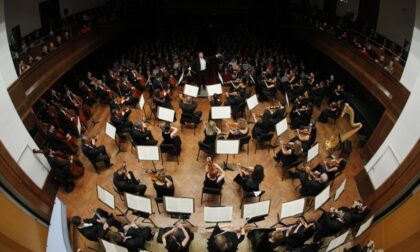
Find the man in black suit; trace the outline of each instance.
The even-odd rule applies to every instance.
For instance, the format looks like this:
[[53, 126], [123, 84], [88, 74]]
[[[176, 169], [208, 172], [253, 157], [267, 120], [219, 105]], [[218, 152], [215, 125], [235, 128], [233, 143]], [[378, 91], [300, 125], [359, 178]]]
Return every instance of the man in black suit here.
[[328, 183], [328, 175], [325, 173], [321, 173], [317, 171], [312, 172], [309, 166], [308, 166], [304, 168], [306, 170], [298, 170], [298, 171], [294, 173], [290, 172], [291, 176], [295, 178], [299, 178], [301, 182], [301, 185], [300, 192], [302, 196], [315, 196], [321, 192], [325, 187]]
[[94, 137], [96, 138], [89, 139], [85, 136], [83, 136], [82, 139], [82, 151], [88, 158], [92, 163], [95, 163], [103, 161], [107, 167], [114, 165], [110, 163], [110, 158], [106, 151], [106, 150], [104, 145], [96, 146], [96, 143], [98, 136]]
[[146, 125], [142, 120], [138, 120], [140, 121], [135, 122], [133, 127], [130, 133], [135, 145], [156, 145], [157, 143], [152, 134], [146, 127]]
[[131, 130], [133, 125], [132, 123], [128, 118], [131, 112], [131, 110], [126, 111], [116, 110], [112, 110], [111, 113], [111, 119], [110, 119], [112, 124], [116, 129], [118, 133], [123, 133], [132, 131]]
[[141, 227], [134, 223], [123, 225], [123, 232], [113, 233], [111, 237], [112, 241], [128, 249], [129, 252], [136, 252], [140, 249], [144, 249], [145, 242], [152, 239], [154, 235], [150, 227]]
[[140, 180], [137, 180], [134, 176], [134, 175], [131, 171], [127, 172], [127, 166], [126, 162], [124, 162], [119, 170], [116, 171], [113, 175], [113, 182], [118, 191], [123, 192], [132, 193], [130, 194], [144, 195], [145, 192], [147, 188], [147, 186], [143, 184], [140, 184]]
[[331, 212], [324, 212], [317, 222], [316, 221], [317, 231], [314, 237], [314, 241], [318, 241], [323, 238], [325, 237], [334, 235], [341, 231], [346, 225], [346, 223], [344, 219], [344, 214], [340, 211], [335, 208], [331, 208]]
[[181, 93], [179, 96], [180, 99], [179, 106], [180, 107], [182, 111], [181, 122], [181, 124], [183, 120], [182, 117], [185, 116], [192, 118], [197, 124], [200, 120], [202, 115], [202, 112], [200, 111], [195, 111], [197, 107], [197, 103], [189, 96], [185, 96], [185, 98]]
[[113, 226], [120, 230], [121, 226], [121, 223], [113, 217], [113, 215], [99, 208], [95, 212], [92, 218], [87, 219], [83, 219], [79, 216], [72, 217], [72, 223], [80, 232], [86, 238], [91, 241], [97, 241], [104, 238], [110, 226]]
[[218, 225], [216, 225], [208, 241], [208, 251], [211, 252], [233, 252], [237, 251], [238, 247], [239, 244], [244, 240], [245, 236], [245, 232], [244, 228], [241, 228], [241, 232], [239, 238], [235, 232], [222, 230]]
[[217, 54], [214, 56], [208, 57], [204, 57], [203, 51], [198, 53], [198, 58], [195, 59], [192, 65], [192, 69], [194, 72], [198, 77], [198, 81], [197, 85], [202, 86], [204, 87], [206, 79], [208, 74], [209, 60], [215, 58], [220, 58], [221, 56], [221, 54]]

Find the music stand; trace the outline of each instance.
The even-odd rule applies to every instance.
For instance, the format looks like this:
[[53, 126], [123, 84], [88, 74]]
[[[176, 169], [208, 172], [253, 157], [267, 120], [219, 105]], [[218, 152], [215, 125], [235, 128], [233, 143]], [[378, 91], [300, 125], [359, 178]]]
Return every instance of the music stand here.
[[284, 119], [279, 122], [275, 125], [276, 133], [277, 136], [275, 141], [274, 144], [276, 144], [278, 139], [280, 136], [282, 134], [288, 130], [287, 118], [285, 117]]
[[211, 207], [204, 207], [204, 221], [207, 223], [216, 223], [215, 226], [206, 227], [206, 229], [208, 229], [215, 228], [219, 223], [223, 223], [232, 222], [233, 208], [232, 206], [225, 206], [217, 207], [219, 206], [214, 207], [210, 206]]
[[152, 203], [150, 199], [146, 197], [125, 193], [127, 212], [126, 210], [125, 215], [130, 209], [134, 215], [138, 217], [133, 221], [135, 222], [138, 218], [142, 217], [143, 218], [142, 223], [150, 223], [155, 227], [157, 227], [155, 223], [149, 217], [153, 214], [152, 209]]
[[303, 217], [305, 206], [305, 198], [301, 198], [299, 199], [283, 203], [281, 209], [280, 213], [277, 213], [278, 222], [271, 226], [271, 228], [272, 228], [280, 224], [285, 226], [287, 225], [282, 222], [283, 219], [290, 218], [294, 218]]
[[196, 97], [198, 96], [199, 88], [200, 87], [189, 85], [190, 84], [185, 84], [183, 92], [184, 95], [187, 95], [192, 97]]
[[174, 122], [175, 116], [175, 111], [172, 109], [165, 108], [160, 106], [158, 106], [157, 117], [158, 119], [169, 122]]
[[102, 239], [100, 239], [100, 242], [103, 246], [105, 250], [105, 252], [128, 252], [128, 249], [126, 248], [115, 244]]
[[259, 226], [255, 223], [264, 220], [266, 216], [268, 216], [270, 210], [271, 200], [266, 200], [254, 203], [244, 204], [242, 210], [242, 216], [246, 221], [245, 227], [247, 225], [253, 224], [256, 228], [257, 227]]
[[154, 172], [158, 172], [157, 171], [154, 161], [159, 161], [160, 159], [159, 150], [158, 146], [146, 146], [140, 145], [135, 147], [137, 148], [138, 161], [142, 160], [143, 161], [152, 161]]
[[346, 177], [344, 180], [337, 189], [334, 196], [334, 201], [337, 201], [338, 199], [344, 191], [345, 189], [346, 181]]
[[259, 102], [258, 104], [258, 99], [256, 94], [254, 94], [254, 95], [248, 98], [247, 98], [246, 102], [247, 102], [248, 111], [250, 112], [250, 115], [248, 119], [248, 123], [252, 122], [249, 120], [252, 118], [251, 114], [253, 109], [258, 106]]
[[[314, 211], [316, 211], [324, 205], [330, 198], [330, 185], [329, 185], [317, 195], [315, 197], [313, 201], [314, 201]], [[309, 206], [308, 210], [310, 210], [311, 204], [306, 204]]]
[[139, 105], [140, 110], [143, 111], [144, 115], [144, 116], [146, 119], [150, 119], [151, 117], [152, 112], [151, 111], [150, 118], [147, 117], [147, 113], [146, 113], [144, 105], [146, 104], [145, 97], [144, 99], [144, 94], [141, 94], [138, 105]]
[[125, 216], [125, 213], [120, 210], [115, 204], [115, 199], [114, 195], [105, 189], [101, 186], [97, 184], [96, 185], [97, 199], [110, 208], [114, 210], [116, 210], [122, 213], [117, 216]]
[[223, 162], [222, 166], [224, 170], [229, 170], [234, 171], [234, 170], [230, 165], [229, 167], [228, 160], [229, 154], [235, 155], [239, 153], [240, 143], [240, 139], [235, 139], [237, 140], [217, 140], [216, 143], [216, 154], [226, 154], [226, 161]]
[[373, 215], [359, 227], [358, 232], [357, 232], [355, 237], [357, 238], [358, 237], [364, 233], [371, 225], [373, 221], [374, 217]]
[[310, 148], [307, 153], [307, 158], [306, 163], [308, 163], [314, 159], [319, 153], [319, 144], [318, 142]]
[[178, 219], [173, 225], [175, 225], [180, 222], [184, 223], [188, 223], [192, 226], [195, 226], [190, 222], [189, 221], [190, 215], [194, 213], [195, 209], [194, 198], [182, 197], [176, 197], [164, 196], [163, 200], [164, 202], [164, 207], [166, 212], [171, 214], [171, 218]]
[[340, 246], [346, 241], [349, 231], [348, 229], [347, 231], [334, 239], [330, 241], [330, 242], [326, 250], [326, 252], [327, 252], [331, 251]]
[[209, 96], [213, 96], [215, 94], [222, 94], [222, 85], [220, 84], [214, 84], [212, 85], [206, 85], [207, 95]]

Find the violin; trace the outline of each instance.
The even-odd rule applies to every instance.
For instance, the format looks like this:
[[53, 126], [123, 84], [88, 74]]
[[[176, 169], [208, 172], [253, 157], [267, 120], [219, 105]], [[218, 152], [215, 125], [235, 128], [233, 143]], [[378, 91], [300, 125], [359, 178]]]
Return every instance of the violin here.
[[146, 170], [146, 174], [149, 175], [153, 183], [154, 182], [155, 182], [159, 180], [158, 177], [158, 173], [164, 170], [164, 169], [157, 170], [157, 171], [150, 169], [148, 170]]

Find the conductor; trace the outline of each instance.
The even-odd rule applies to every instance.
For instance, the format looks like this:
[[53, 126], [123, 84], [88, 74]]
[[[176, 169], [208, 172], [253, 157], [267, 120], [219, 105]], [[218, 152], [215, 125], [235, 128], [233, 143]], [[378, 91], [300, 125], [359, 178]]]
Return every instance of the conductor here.
[[[192, 67], [193, 72], [197, 74], [197, 85], [201, 87], [204, 87], [208, 74], [209, 60], [215, 58], [220, 58], [223, 56], [220, 54], [216, 54], [215, 56], [205, 57], [204, 56], [203, 52], [199, 52], [198, 54], [198, 58], [193, 62]], [[188, 69], [191, 70], [191, 69], [192, 68]]]

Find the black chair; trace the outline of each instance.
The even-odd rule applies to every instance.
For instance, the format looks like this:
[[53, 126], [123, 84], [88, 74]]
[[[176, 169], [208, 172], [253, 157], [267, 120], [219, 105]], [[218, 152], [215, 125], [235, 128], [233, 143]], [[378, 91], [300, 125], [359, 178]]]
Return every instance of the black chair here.
[[211, 156], [214, 156], [216, 154], [214, 148], [213, 148], [209, 145], [206, 144], [202, 142], [197, 143], [199, 144], [199, 148], [196, 160], [198, 161], [199, 155], [200, 155], [200, 151], [202, 151], [206, 153]]
[[158, 212], [160, 215], [161, 212], [159, 206], [159, 204], [163, 204], [164, 202], [162, 197], [156, 197], [155, 200], [156, 205], [157, 205]]
[[247, 104], [248, 103], [244, 102], [240, 104], [239, 103], [237, 110], [236, 108], [234, 112], [232, 109], [232, 118], [234, 119], [238, 119], [236, 118], [241, 117], [245, 118], [246, 115], [245, 110]]
[[283, 182], [285, 177], [286, 177], [288, 170], [292, 168], [296, 168], [306, 159], [306, 155], [302, 154], [296, 161], [289, 164], [283, 166], [283, 171], [282, 180]]
[[179, 161], [178, 157], [180, 153], [177, 151], [174, 144], [161, 144], [160, 147], [160, 152], [162, 164], [163, 166], [163, 157], [162, 159], [163, 153], [164, 153], [168, 154], [172, 156], [175, 156], [177, 160], [177, 164], [179, 165]]
[[274, 135], [273, 133], [265, 133], [267, 134], [263, 134], [259, 137], [258, 138], [254, 138], [255, 146], [255, 154], [256, 154], [258, 147], [258, 145], [265, 145], [269, 147], [268, 150], [269, 153], [272, 147], [271, 142], [271, 141]]
[[182, 112], [180, 121], [181, 125], [181, 132], [183, 132], [183, 127], [187, 124], [193, 125], [194, 131], [194, 136], [197, 127], [199, 123], [199, 121], [196, 116], [192, 114], [183, 113]]
[[240, 138], [239, 137], [240, 143], [241, 148], [243, 145], [247, 145], [247, 155], [249, 155], [249, 144], [251, 137], [252, 136], [248, 135]]
[[222, 197], [222, 188], [217, 188], [205, 187], [205, 185], [202, 189], [201, 198], [201, 206], [203, 202], [203, 195], [206, 194], [216, 195], [219, 196], [219, 205], [221, 205]]
[[266, 194], [265, 193], [265, 191], [260, 191], [260, 194], [256, 196], [255, 194], [251, 194], [246, 192], [241, 188], [242, 196], [241, 198], [240, 209], [242, 209], [245, 199], [249, 199], [254, 198], [258, 199], [258, 202], [262, 201], [261, 200], [262, 195]]
[[88, 159], [94, 168], [97, 174], [99, 174], [99, 168], [98, 164], [101, 163], [103, 163], [105, 165], [104, 161], [97, 161], [85, 155]]
[[123, 202], [125, 199], [125, 197], [124, 192], [120, 191], [114, 186], [113, 188], [115, 192], [119, 195], [120, 198]]

